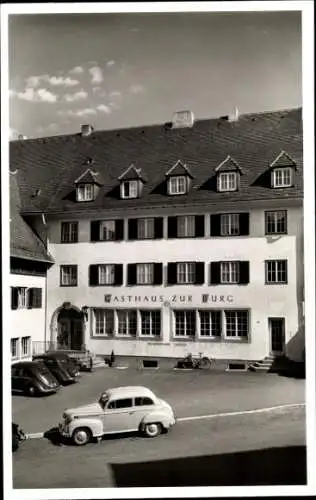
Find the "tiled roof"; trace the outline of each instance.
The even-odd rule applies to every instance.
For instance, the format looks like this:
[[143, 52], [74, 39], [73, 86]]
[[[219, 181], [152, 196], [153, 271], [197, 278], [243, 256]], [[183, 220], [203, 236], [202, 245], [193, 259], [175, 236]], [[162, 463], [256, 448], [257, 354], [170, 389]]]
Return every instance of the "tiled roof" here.
[[242, 174], [242, 170], [236, 161], [229, 155], [228, 155], [224, 161], [214, 170], [217, 172], [221, 172], [240, 171]]
[[86, 169], [79, 177], [79, 178], [75, 180], [75, 184], [80, 183], [84, 184], [85, 183], [90, 183], [95, 184], [102, 185], [102, 182], [98, 173], [99, 172], [94, 172], [90, 170], [92, 169]]
[[143, 174], [141, 169], [137, 169], [132, 163], [118, 178], [119, 181], [139, 180], [140, 180], [144, 182], [147, 182], [147, 178]]
[[275, 168], [291, 166], [296, 167], [296, 163], [295, 162], [285, 151], [281, 151], [281, 152], [276, 159], [272, 162], [271, 167]]
[[[302, 198], [302, 129], [301, 108], [286, 111], [241, 115], [237, 121], [228, 121], [223, 118], [196, 121], [192, 127], [173, 129], [168, 124], [107, 131], [94, 131], [90, 136], [70, 135], [10, 142], [11, 170], [18, 169], [19, 186], [23, 213], [44, 211], [48, 213], [74, 211], [81, 211], [121, 208], [153, 207], [175, 205], [219, 203], [223, 200], [237, 201], [260, 200], [278, 198]], [[74, 195], [75, 181], [83, 172], [82, 165], [87, 156], [93, 160], [93, 170], [98, 172], [104, 181], [95, 201], [76, 204]], [[281, 152], [285, 151], [296, 163], [295, 187], [275, 190], [271, 189], [268, 175], [271, 165]], [[126, 167], [132, 164], [148, 178], [140, 199], [119, 199], [118, 179]], [[178, 160], [189, 167], [193, 177], [189, 193], [176, 198], [166, 195], [166, 174]], [[216, 169], [228, 156], [234, 158], [243, 173], [238, 192], [216, 192]], [[41, 191], [39, 196], [31, 196], [39, 187]]]
[[173, 176], [181, 176], [186, 175], [190, 177], [191, 178], [193, 178], [192, 174], [189, 169], [187, 165], [186, 165], [180, 160], [178, 160], [167, 173], [166, 171], [166, 177]]
[[23, 218], [20, 213], [20, 201], [18, 185], [18, 174], [10, 174], [10, 253], [11, 257], [15, 257], [23, 259], [33, 260], [45, 262], [53, 262], [53, 260], [46, 251], [44, 245], [34, 233], [30, 227]]

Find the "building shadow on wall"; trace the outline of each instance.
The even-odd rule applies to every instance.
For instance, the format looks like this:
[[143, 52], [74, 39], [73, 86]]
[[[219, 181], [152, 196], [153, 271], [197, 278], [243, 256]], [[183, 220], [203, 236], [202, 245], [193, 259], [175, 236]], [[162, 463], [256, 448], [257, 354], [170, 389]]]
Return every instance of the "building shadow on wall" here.
[[117, 487], [166, 487], [197, 486], [244, 486], [305, 485], [307, 481], [306, 462], [306, 446], [294, 446], [292, 447], [284, 447], [208, 456], [192, 457], [146, 462], [111, 464], [114, 479]]
[[286, 350], [287, 356], [283, 356], [275, 359], [269, 371], [273, 373], [277, 373], [281, 376], [304, 379], [305, 377], [305, 329], [304, 325], [301, 325], [296, 333], [289, 341], [286, 346]]

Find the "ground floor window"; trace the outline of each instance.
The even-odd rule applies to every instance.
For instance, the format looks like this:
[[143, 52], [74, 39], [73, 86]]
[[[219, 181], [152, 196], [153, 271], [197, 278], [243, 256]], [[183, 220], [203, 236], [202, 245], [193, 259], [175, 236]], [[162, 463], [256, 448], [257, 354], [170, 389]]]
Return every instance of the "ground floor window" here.
[[96, 308], [94, 311], [94, 320], [92, 334], [97, 336], [132, 337], [140, 336], [138, 337], [153, 337], [158, 338], [161, 334], [161, 310], [155, 310], [121, 309], [104, 309]]
[[193, 337], [203, 340], [209, 338], [216, 338], [220, 340], [231, 339], [240, 339], [247, 340], [249, 333], [249, 310], [217, 310], [173, 310], [174, 330], [174, 337]]
[[11, 341], [11, 357], [12, 359], [16, 359], [19, 358], [19, 338], [12, 338]]
[[25, 337], [22, 337], [21, 340], [21, 357], [29, 357], [31, 353], [31, 337], [29, 336]]

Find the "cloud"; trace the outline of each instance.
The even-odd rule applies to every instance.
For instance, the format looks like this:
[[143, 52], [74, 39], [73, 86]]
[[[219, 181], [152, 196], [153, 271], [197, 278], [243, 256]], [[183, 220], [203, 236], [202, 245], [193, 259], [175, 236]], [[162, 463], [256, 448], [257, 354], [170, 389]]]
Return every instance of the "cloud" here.
[[82, 66], [77, 66], [75, 67], [70, 70], [69, 71], [70, 74], [82, 74], [84, 70]]
[[111, 61], [107, 61], [106, 64], [107, 67], [110, 67], [116, 64], [117, 63], [113, 60], [109, 60]]
[[94, 115], [98, 114], [97, 113], [96, 109], [92, 108], [83, 108], [85, 109], [71, 110], [60, 110], [56, 113], [61, 116], [80, 117]]
[[14, 90], [10, 90], [10, 97], [16, 97], [21, 100], [32, 102], [44, 102], [53, 103], [57, 101], [57, 95], [51, 92], [45, 88], [41, 88], [36, 90], [33, 88], [26, 88], [23, 92], [18, 92]]
[[131, 93], [136, 94], [144, 92], [145, 88], [140, 84], [135, 84], [131, 85], [129, 89]]
[[68, 102], [72, 102], [85, 99], [88, 97], [88, 93], [83, 90], [81, 90], [74, 94], [66, 94], [64, 95], [64, 99]]
[[98, 111], [108, 114], [112, 113], [111, 112], [111, 110], [109, 106], [102, 104], [101, 104], [97, 106], [97, 110], [100, 110]]
[[33, 88], [39, 86], [40, 82], [45, 78], [45, 75], [41, 75], [37, 76], [31, 76], [26, 79], [26, 87], [29, 88]]
[[121, 98], [122, 95], [120, 91], [112, 91], [111, 93], [110, 91], [109, 97], [112, 98]]
[[56, 86], [64, 86], [68, 87], [75, 86], [79, 84], [79, 81], [71, 78], [69, 77], [61, 77], [63, 76], [58, 77], [54, 76], [50, 77], [48, 76], [47, 80], [51, 85]]
[[44, 88], [40, 88], [42, 89], [38, 89], [36, 93], [40, 100], [46, 102], [56, 102], [57, 100], [57, 95], [51, 92]]
[[95, 87], [93, 87], [93, 93], [96, 93], [101, 91], [101, 87], [97, 86]]
[[100, 84], [103, 80], [103, 74], [101, 68], [98, 66], [94, 66], [89, 69], [89, 72], [91, 76], [91, 83], [94, 84]]

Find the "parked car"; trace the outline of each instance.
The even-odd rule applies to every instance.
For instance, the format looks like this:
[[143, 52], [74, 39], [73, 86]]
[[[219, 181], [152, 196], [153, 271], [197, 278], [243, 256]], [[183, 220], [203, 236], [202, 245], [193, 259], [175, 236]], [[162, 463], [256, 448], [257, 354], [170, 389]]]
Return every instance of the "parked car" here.
[[16, 363], [11, 366], [11, 382], [12, 392], [19, 392], [31, 396], [55, 393], [61, 386], [54, 376], [42, 362], [38, 361], [22, 361]]
[[77, 364], [77, 365], [81, 371], [87, 371], [92, 372], [93, 370], [93, 357], [89, 350], [59, 350], [57, 351], [48, 351], [49, 353], [51, 352], [58, 353], [62, 353], [68, 356], [73, 362]]
[[59, 382], [64, 385], [76, 382], [78, 379], [79, 373], [79, 369], [77, 365], [74, 365], [73, 361], [69, 359], [67, 355], [58, 352], [56, 353], [46, 353], [39, 355], [33, 356], [33, 360], [41, 360]]
[[19, 447], [20, 443], [26, 439], [26, 437], [23, 431], [18, 424], [12, 422], [12, 452], [16, 452]]
[[62, 435], [67, 438], [71, 438], [76, 445], [84, 445], [94, 438], [102, 438], [103, 435], [138, 431], [149, 437], [155, 437], [162, 432], [167, 432], [169, 428], [176, 424], [176, 419], [173, 410], [169, 404], [156, 396], [150, 389], [139, 386], [126, 386], [109, 389], [104, 392], [96, 402], [75, 408], [65, 410], [62, 421], [59, 425], [59, 430]]

